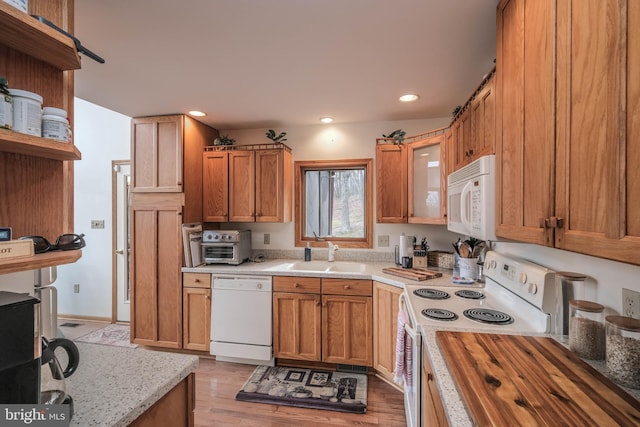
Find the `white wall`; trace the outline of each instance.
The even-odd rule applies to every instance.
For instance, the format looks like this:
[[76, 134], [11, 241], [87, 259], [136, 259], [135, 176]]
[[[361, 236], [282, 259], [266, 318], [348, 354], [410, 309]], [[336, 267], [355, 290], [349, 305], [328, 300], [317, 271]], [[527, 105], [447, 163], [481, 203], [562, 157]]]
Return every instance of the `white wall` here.
[[[75, 162], [74, 169], [74, 230], [77, 234], [84, 233], [87, 245], [82, 251], [82, 257], [75, 263], [58, 267], [58, 279], [55, 284], [58, 290], [58, 313], [111, 318], [112, 274], [112, 160], [126, 160], [130, 159], [131, 118], [75, 97], [74, 112], [74, 142], [82, 154], [82, 160]], [[90, 223], [93, 219], [104, 220], [105, 225], [104, 229], [90, 229]], [[73, 283], [80, 283], [80, 293], [73, 293]]]

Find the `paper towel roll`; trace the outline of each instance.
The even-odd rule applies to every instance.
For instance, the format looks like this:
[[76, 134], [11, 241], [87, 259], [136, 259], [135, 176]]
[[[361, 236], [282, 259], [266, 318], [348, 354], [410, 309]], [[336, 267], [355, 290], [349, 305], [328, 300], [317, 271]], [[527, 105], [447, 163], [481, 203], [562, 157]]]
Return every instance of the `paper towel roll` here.
[[399, 246], [399, 250], [400, 260], [402, 260], [402, 257], [411, 257], [413, 256], [413, 252], [411, 247], [412, 245], [412, 237], [410, 236], [406, 236], [403, 232], [400, 236]]

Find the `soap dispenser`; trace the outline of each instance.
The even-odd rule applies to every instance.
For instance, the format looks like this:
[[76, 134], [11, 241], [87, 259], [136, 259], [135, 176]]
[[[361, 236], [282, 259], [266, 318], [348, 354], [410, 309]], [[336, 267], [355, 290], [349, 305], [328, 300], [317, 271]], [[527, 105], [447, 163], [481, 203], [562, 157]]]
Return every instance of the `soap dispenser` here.
[[311, 261], [311, 249], [309, 241], [308, 243], [307, 241], [306, 246], [304, 252], [304, 261]]

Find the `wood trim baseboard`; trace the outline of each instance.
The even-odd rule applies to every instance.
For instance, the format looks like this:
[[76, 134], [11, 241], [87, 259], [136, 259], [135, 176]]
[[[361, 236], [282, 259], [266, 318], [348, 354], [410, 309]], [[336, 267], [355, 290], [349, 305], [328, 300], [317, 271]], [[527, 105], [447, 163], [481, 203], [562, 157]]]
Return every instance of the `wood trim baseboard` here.
[[110, 323], [113, 323], [110, 317], [94, 316], [90, 316], [70, 314], [65, 314], [59, 313], [58, 316], [58, 320], [63, 319], [83, 320], [90, 321]]

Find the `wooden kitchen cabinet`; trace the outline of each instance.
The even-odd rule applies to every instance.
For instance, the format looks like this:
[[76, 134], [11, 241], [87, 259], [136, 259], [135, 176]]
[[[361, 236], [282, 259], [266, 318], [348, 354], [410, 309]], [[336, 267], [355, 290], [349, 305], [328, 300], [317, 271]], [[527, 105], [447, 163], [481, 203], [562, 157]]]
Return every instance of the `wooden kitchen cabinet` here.
[[640, 143], [640, 82], [636, 77], [640, 72], [640, 6], [634, 1], [604, 1], [596, 3], [566, 0], [553, 3], [518, 0], [503, 0], [498, 6], [497, 66], [500, 71], [497, 87], [498, 128], [497, 235], [511, 239], [540, 244], [639, 265], [640, 235]]
[[132, 200], [131, 209], [131, 334], [133, 342], [142, 345], [172, 348], [182, 348], [182, 295], [181, 270], [183, 258], [181, 228], [182, 222], [182, 198], [176, 193], [161, 197], [152, 194], [140, 195]]
[[445, 133], [414, 141], [407, 144], [408, 156], [408, 222], [423, 224], [446, 224], [447, 184], [445, 153]]
[[255, 187], [255, 222], [290, 222], [292, 217], [293, 173], [293, 163], [291, 151], [284, 149], [256, 150], [255, 175], [256, 180]]
[[203, 217], [205, 222], [290, 222], [292, 214], [293, 163], [290, 149], [282, 144], [274, 145], [253, 145], [220, 148], [215, 146], [203, 153]]
[[229, 153], [224, 151], [206, 151], [203, 155], [203, 222], [228, 222], [229, 200], [228, 193], [229, 189], [228, 160]]
[[[131, 315], [131, 335], [134, 342], [144, 345], [171, 348], [182, 348], [184, 339], [191, 343], [192, 335], [183, 337], [183, 292], [181, 268], [183, 264], [182, 224], [202, 221], [203, 150], [206, 145], [211, 144], [218, 134], [216, 130], [184, 115], [134, 118], [132, 122], [132, 133], [133, 185], [131, 197], [131, 288], [132, 292]], [[192, 302], [199, 298], [203, 301], [203, 294], [188, 294]]]
[[228, 165], [229, 189], [228, 193], [229, 199], [229, 222], [254, 222], [255, 218], [255, 152], [251, 150], [229, 151]]
[[373, 366], [378, 375], [397, 387], [402, 387], [394, 384], [393, 379], [395, 374], [396, 358], [397, 322], [399, 306], [399, 298], [403, 291], [403, 288], [373, 281]]
[[[73, 233], [74, 223], [74, 192], [73, 161], [81, 159], [81, 152], [72, 144], [0, 129], [0, 169], [3, 177], [0, 181], [0, 225], [12, 227], [14, 238], [31, 235], [40, 235], [53, 242], [60, 234]], [[72, 126], [74, 98], [73, 70], [80, 68], [80, 60], [73, 41], [44, 24], [4, 2], [0, 2], [0, 64], [4, 64], [1, 74], [7, 78], [10, 88], [18, 88], [37, 93], [43, 97], [43, 105], [66, 109]], [[4, 259], [0, 261], [0, 274], [41, 268], [74, 262], [80, 258], [81, 250], [36, 255], [28, 258]], [[74, 0], [31, 0], [29, 4], [29, 13], [40, 15], [71, 34], [74, 32]]]
[[372, 280], [358, 280], [322, 278], [322, 362], [348, 364], [364, 366], [373, 366], [373, 321]]
[[454, 156], [454, 170], [456, 170], [469, 163], [470, 163], [470, 158], [469, 151], [472, 143], [471, 140], [471, 115], [469, 109], [465, 109], [456, 119], [452, 125], [453, 132], [454, 134], [455, 146], [453, 154]]
[[313, 361], [319, 361], [321, 357], [321, 300], [320, 293], [321, 289], [320, 278], [286, 277], [275, 276], [273, 280], [274, 291], [273, 296], [273, 332], [274, 356], [278, 358]]
[[483, 80], [479, 86], [469, 99], [451, 125], [452, 134], [450, 138], [452, 145], [448, 147], [451, 158], [449, 173], [459, 169], [482, 156], [495, 153], [495, 131], [496, 127], [495, 116], [495, 67]]
[[446, 223], [446, 178], [447, 174], [445, 156], [445, 127], [406, 138], [403, 144], [396, 144], [387, 138], [378, 138], [376, 148], [376, 188], [377, 194], [376, 219], [377, 223], [401, 223], [442, 224]]
[[422, 354], [422, 389], [421, 393], [422, 411], [422, 425], [427, 426], [446, 427], [449, 425], [447, 416], [440, 393], [435, 382], [435, 378], [428, 354], [427, 348], [423, 345]]
[[381, 223], [403, 223], [407, 222], [407, 214], [408, 210], [407, 199], [407, 151], [405, 146], [388, 142], [386, 143], [377, 143], [376, 148], [376, 222]]
[[276, 276], [273, 283], [274, 287], [273, 302], [274, 353], [277, 358], [372, 366], [373, 360], [372, 282], [368, 280], [357, 280], [303, 277], [292, 277]]
[[211, 325], [211, 275], [204, 273], [183, 273], [183, 348], [185, 349], [209, 352], [211, 337], [210, 329]]
[[153, 427], [161, 425], [165, 425], [175, 427], [194, 427], [195, 393], [195, 373], [191, 373], [181, 381], [129, 425], [131, 427]]
[[202, 168], [204, 146], [211, 145], [218, 134], [217, 130], [201, 123], [187, 115], [173, 115], [169, 116], [141, 117], [132, 119], [132, 193], [183, 193], [185, 202], [184, 217], [185, 222], [197, 222], [201, 220], [202, 212], [202, 187], [203, 183]]
[[471, 161], [486, 155], [495, 153], [495, 102], [494, 75], [492, 72], [482, 84], [480, 89], [471, 102], [470, 108], [471, 120], [471, 143], [468, 152], [469, 157]]

